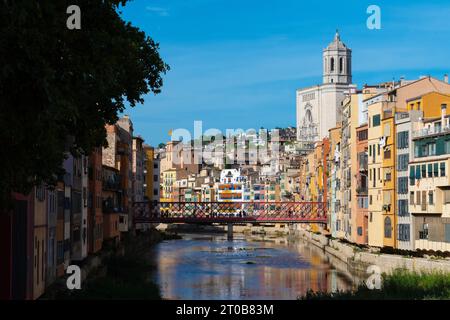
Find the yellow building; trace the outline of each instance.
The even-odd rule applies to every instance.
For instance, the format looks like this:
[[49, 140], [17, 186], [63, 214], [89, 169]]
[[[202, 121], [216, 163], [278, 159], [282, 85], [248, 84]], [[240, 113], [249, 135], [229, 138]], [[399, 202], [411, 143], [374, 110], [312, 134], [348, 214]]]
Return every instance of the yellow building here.
[[153, 174], [154, 158], [154, 148], [149, 146], [144, 146], [145, 160], [145, 183], [146, 185], [145, 192], [144, 196], [149, 200], [153, 198], [154, 180]]
[[[425, 119], [434, 118], [441, 118], [441, 105], [445, 104], [450, 106], [450, 95], [444, 94], [437, 92], [431, 92], [423, 95], [406, 100], [407, 108], [408, 111], [413, 110], [423, 111], [423, 116]], [[450, 111], [450, 110], [447, 110], [447, 115]]]
[[383, 229], [383, 215], [382, 208], [383, 204], [382, 189], [382, 160], [381, 147], [382, 141], [380, 140], [383, 135], [383, 128], [381, 123], [383, 106], [386, 100], [385, 94], [381, 94], [363, 101], [367, 104], [368, 112], [368, 164], [369, 186], [368, 190], [369, 200], [368, 209], [369, 213], [368, 230], [368, 244], [371, 246], [382, 247], [384, 243]]
[[170, 169], [163, 172], [162, 173], [162, 187], [161, 202], [173, 202], [175, 197], [174, 192], [175, 183], [177, 180], [177, 170], [175, 169]]
[[341, 192], [340, 179], [341, 181], [340, 158], [341, 130], [340, 125], [329, 130], [330, 144], [330, 156], [328, 159], [328, 170], [329, 174], [328, 185], [328, 197], [327, 195], [328, 202], [327, 207], [328, 221], [330, 226], [330, 230], [333, 237], [341, 237], [340, 225], [338, 219], [338, 213], [340, 212]]

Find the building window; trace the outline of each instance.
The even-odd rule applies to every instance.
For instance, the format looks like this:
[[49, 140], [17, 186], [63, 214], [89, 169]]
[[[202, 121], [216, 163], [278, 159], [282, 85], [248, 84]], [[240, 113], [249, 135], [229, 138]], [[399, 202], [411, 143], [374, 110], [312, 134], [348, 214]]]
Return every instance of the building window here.
[[430, 178], [431, 178], [433, 174], [432, 170], [433, 172], [432, 168], [432, 164], [428, 164], [427, 167], [428, 168], [427, 173], [427, 177]]
[[[414, 202], [414, 191], [411, 191], [410, 194], [410, 204], [412, 205], [416, 204]], [[450, 201], [450, 196], [449, 199]]]
[[362, 228], [363, 227], [359, 227], [358, 226], [357, 231], [358, 236], [362, 236], [363, 233], [362, 230], [363, 232]]
[[332, 57], [330, 61], [330, 71], [333, 72], [334, 72], [335, 66], [335, 61], [333, 57]]
[[438, 167], [439, 166], [438, 163], [434, 163], [433, 166], [433, 175], [434, 177], [438, 177], [438, 172], [439, 174]]
[[358, 141], [364, 141], [368, 139], [368, 131], [367, 129], [365, 130], [358, 131], [357, 135], [358, 139]]
[[386, 149], [384, 152], [384, 159], [390, 159], [391, 157], [391, 151], [390, 149]]
[[82, 197], [80, 192], [73, 192], [72, 195], [72, 212], [78, 214], [79, 212], [80, 214], [82, 210], [81, 209]]
[[87, 188], [85, 187], [83, 187], [83, 203], [85, 208], [86, 208], [88, 204], [87, 201], [88, 203], [87, 194]]
[[404, 199], [400, 200], [398, 200], [398, 215], [403, 217], [408, 216], [409, 216], [408, 207], [408, 200]]
[[443, 190], [443, 196], [445, 205], [446, 204], [450, 203], [450, 190]]
[[386, 217], [384, 220], [384, 234], [385, 238], [391, 238], [392, 236], [392, 228], [391, 221], [390, 217]]
[[429, 205], [433, 205], [434, 203], [434, 193], [433, 191], [429, 191], [428, 194], [428, 198], [429, 202], [428, 200]]
[[408, 148], [409, 144], [409, 132], [407, 131], [402, 131], [397, 134], [397, 148], [399, 149], [403, 149]]
[[440, 176], [443, 177], [445, 176], [445, 170], [446, 164], [445, 162], [441, 162], [440, 165]]
[[385, 181], [390, 182], [391, 180], [391, 176], [392, 176], [391, 172], [387, 172], [385, 176]]
[[445, 224], [445, 242], [450, 243], [450, 224]]
[[450, 140], [446, 140], [448, 141], [445, 141], [445, 152], [446, 154], [450, 154]]
[[372, 126], [375, 127], [379, 126], [380, 124], [380, 116], [378, 113], [376, 116], [375, 114], [372, 118]]
[[421, 165], [421, 176], [422, 178], [426, 178], [426, 165]]
[[373, 173], [372, 178], [373, 178], [372, 182], [372, 186], [375, 187], [376, 185], [376, 170], [377, 169], [373, 168]]
[[421, 193], [420, 191], [416, 191], [416, 199], [415, 203], [416, 205], [420, 205], [421, 203]]
[[421, 210], [423, 211], [427, 210], [427, 198], [426, 191], [422, 191], [422, 195], [421, 204], [422, 205]]
[[409, 159], [409, 154], [401, 154], [403, 155], [398, 155], [397, 160], [397, 170], [400, 171], [407, 171]]
[[343, 60], [342, 56], [339, 60], [339, 72], [342, 73], [343, 73]]
[[415, 167], [413, 166], [410, 167], [410, 172], [409, 176], [410, 180], [410, 184], [411, 186], [415, 185]]
[[410, 241], [410, 225], [408, 224], [399, 224], [398, 227], [398, 240], [403, 241]]
[[72, 239], [75, 242], [79, 242], [81, 239], [80, 229], [78, 228], [77, 228], [73, 230]]
[[428, 144], [428, 155], [431, 156], [436, 155], [436, 143], [432, 143]]
[[428, 224], [424, 223], [422, 226], [422, 230], [419, 231], [419, 239], [424, 240], [428, 240], [429, 234]]
[[421, 148], [421, 152], [420, 157], [424, 157], [428, 156], [428, 146], [426, 145], [422, 145]]
[[406, 177], [402, 177], [398, 178], [398, 193], [401, 194], [407, 194], [408, 192], [408, 178]]
[[41, 186], [37, 186], [36, 189], [36, 197], [38, 201], [44, 201], [45, 197], [45, 190], [42, 185]]

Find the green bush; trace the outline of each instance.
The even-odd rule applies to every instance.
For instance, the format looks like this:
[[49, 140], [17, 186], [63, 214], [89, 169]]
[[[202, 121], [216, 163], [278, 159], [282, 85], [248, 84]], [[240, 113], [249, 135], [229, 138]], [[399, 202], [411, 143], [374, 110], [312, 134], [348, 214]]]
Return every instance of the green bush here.
[[399, 299], [403, 300], [410, 299], [422, 300], [427, 299], [450, 299], [450, 273], [436, 272], [419, 273], [400, 269], [389, 275], [383, 274], [382, 286], [381, 290], [369, 290], [365, 284], [361, 284], [355, 291], [341, 291], [333, 293], [319, 292], [315, 292], [311, 291], [307, 292], [305, 296], [299, 298], [303, 300], [342, 300], [355, 299], [359, 300], [372, 299], [381, 299], [394, 300]]

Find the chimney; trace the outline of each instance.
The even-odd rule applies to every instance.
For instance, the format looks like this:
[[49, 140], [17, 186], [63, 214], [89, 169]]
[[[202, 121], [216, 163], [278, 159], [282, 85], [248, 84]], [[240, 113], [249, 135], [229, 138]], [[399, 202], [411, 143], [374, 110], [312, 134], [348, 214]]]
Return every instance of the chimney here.
[[448, 84], [449, 83], [448, 80], [448, 74], [445, 74], [444, 77], [444, 82]]

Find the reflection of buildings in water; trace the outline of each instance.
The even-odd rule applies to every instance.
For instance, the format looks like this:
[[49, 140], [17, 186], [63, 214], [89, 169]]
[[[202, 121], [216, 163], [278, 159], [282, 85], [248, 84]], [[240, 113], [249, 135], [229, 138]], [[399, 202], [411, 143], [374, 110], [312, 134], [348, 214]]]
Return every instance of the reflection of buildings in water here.
[[[161, 244], [155, 258], [158, 265], [158, 279], [164, 298], [203, 299], [261, 299], [293, 299], [304, 294], [311, 289], [315, 291], [333, 291], [347, 289], [348, 284], [341, 274], [328, 265], [328, 260], [321, 250], [313, 246], [300, 245], [280, 247], [282, 251], [287, 249], [309, 264], [304, 267], [289, 267], [289, 261], [285, 267], [281, 267], [264, 265], [264, 259], [256, 260], [253, 255], [248, 261], [255, 261], [256, 265], [247, 265], [241, 260], [223, 259], [223, 255], [211, 255], [207, 252], [218, 248], [210, 245], [194, 245], [187, 243], [179, 242], [174, 249], [171, 244]], [[274, 247], [274, 243], [261, 245], [265, 247]], [[274, 248], [280, 248], [277, 244]]]
[[337, 276], [337, 271], [335, 270], [330, 270], [330, 276], [329, 278], [330, 282], [329, 286], [330, 288], [330, 292], [334, 292], [333, 293], [338, 291]]

